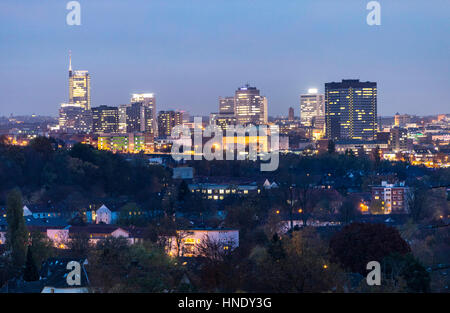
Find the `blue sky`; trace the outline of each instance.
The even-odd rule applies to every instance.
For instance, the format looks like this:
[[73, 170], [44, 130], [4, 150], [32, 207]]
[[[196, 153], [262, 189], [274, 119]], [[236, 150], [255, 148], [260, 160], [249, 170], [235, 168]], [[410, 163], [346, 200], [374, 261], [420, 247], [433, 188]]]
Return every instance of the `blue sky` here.
[[92, 105], [116, 105], [129, 102], [131, 92], [155, 92], [157, 97], [157, 109], [181, 109], [204, 115], [217, 111], [219, 96], [233, 95], [236, 88], [248, 82], [259, 88], [269, 100], [269, 115], [286, 114], [291, 105], [299, 116], [299, 95], [312, 86], [323, 90], [325, 82], [353, 78], [378, 82], [378, 110], [380, 115], [393, 115], [396, 111], [423, 115], [449, 112], [450, 96], [450, 0], [381, 0], [381, 26], [367, 26], [366, 21], [368, 0], [129, 0], [81, 0], [81, 26], [67, 26], [66, 21], [66, 0], [0, 0], [0, 115], [35, 113], [57, 115], [59, 104], [68, 100], [68, 51], [72, 50], [73, 69], [91, 71]]

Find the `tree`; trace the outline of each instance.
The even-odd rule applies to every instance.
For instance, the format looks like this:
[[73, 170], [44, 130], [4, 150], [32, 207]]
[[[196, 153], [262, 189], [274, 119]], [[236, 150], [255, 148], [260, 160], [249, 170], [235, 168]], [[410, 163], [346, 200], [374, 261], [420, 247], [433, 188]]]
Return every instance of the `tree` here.
[[7, 199], [7, 217], [6, 217], [8, 226], [6, 242], [7, 242], [7, 247], [10, 249], [13, 263], [16, 268], [19, 269], [24, 265], [25, 261], [28, 237], [28, 233], [25, 225], [25, 221], [23, 215], [23, 208], [22, 197], [21, 192], [17, 189], [15, 189], [9, 193]]
[[381, 161], [382, 152], [379, 146], [377, 145], [375, 149], [373, 149], [372, 154], [373, 159], [375, 163], [375, 168], [378, 169], [380, 165]]
[[255, 292], [321, 292], [340, 291], [343, 284], [343, 272], [338, 265], [330, 262], [326, 246], [313, 229], [307, 227], [293, 233], [292, 237], [285, 237], [281, 240], [273, 240], [269, 247], [264, 249], [259, 249], [258, 253], [252, 253], [251, 258], [255, 264], [251, 276], [248, 280], [247, 284], [248, 291]]
[[46, 158], [48, 158], [54, 151], [51, 140], [46, 137], [40, 136], [31, 140], [29, 144], [30, 148], [42, 156]]
[[411, 217], [415, 222], [428, 221], [441, 218], [439, 216], [446, 216], [450, 213], [450, 208], [445, 188], [434, 188], [430, 189], [423, 185], [417, 183], [411, 187], [412, 191], [407, 194], [408, 207]]
[[144, 245], [140, 244], [130, 245], [125, 237], [113, 238], [109, 237], [99, 241], [88, 257], [89, 261], [87, 268], [91, 284], [95, 291], [106, 292], [155, 292], [172, 291], [174, 287], [172, 276], [173, 266], [172, 262], [164, 252], [164, 251], [150, 244]]
[[335, 144], [333, 140], [329, 140], [328, 143], [328, 145], [327, 150], [329, 154], [334, 154], [335, 152]]
[[31, 281], [35, 281], [39, 280], [39, 275], [37, 267], [35, 263], [35, 260], [33, 259], [32, 250], [28, 247], [26, 259], [25, 270], [24, 268], [23, 278], [24, 280], [29, 282]]
[[339, 216], [341, 221], [346, 224], [350, 223], [358, 214], [358, 212], [355, 200], [347, 198], [342, 204], [339, 210]]
[[301, 213], [300, 215], [304, 225], [306, 227], [307, 221], [313, 212], [315, 207], [319, 201], [318, 192], [314, 187], [317, 183], [311, 174], [305, 174], [307, 175], [298, 176], [294, 190], [295, 194], [296, 194], [297, 204]]
[[90, 238], [88, 233], [86, 232], [80, 232], [78, 233], [72, 234], [68, 239], [66, 243], [66, 245], [70, 250], [73, 257], [78, 258], [83, 258], [88, 256], [91, 248], [90, 243]]
[[225, 219], [225, 224], [227, 227], [231, 227], [239, 229], [241, 237], [245, 237], [247, 233], [252, 231], [256, 227], [258, 223], [258, 215], [256, 203], [251, 200], [247, 199], [243, 201], [226, 207], [227, 211], [227, 215]]
[[340, 263], [345, 269], [365, 275], [367, 272], [366, 267], [368, 262], [373, 261], [381, 262], [383, 258], [393, 253], [397, 253], [402, 255], [410, 252], [411, 250], [408, 244], [402, 238], [397, 229], [383, 224], [359, 223], [353, 223], [346, 226], [341, 230], [333, 235], [330, 241], [330, 248], [332, 260]]
[[231, 258], [232, 248], [235, 244], [232, 242], [224, 242], [210, 238], [207, 234], [197, 247], [197, 252], [200, 258], [201, 265], [201, 270], [200, 277], [204, 288], [208, 290], [213, 291], [224, 286], [229, 278], [230, 272], [232, 272]]
[[126, 238], [122, 237], [117, 238], [113, 237], [108, 237], [99, 241], [98, 241], [95, 247], [90, 253], [88, 258], [89, 262], [88, 270], [89, 276], [92, 286], [102, 292], [107, 292], [122, 283], [128, 272], [129, 260], [129, 251], [130, 247]]
[[271, 257], [275, 260], [279, 260], [285, 258], [286, 254], [285, 249], [284, 251], [283, 243], [280, 237], [276, 232], [272, 237], [271, 241], [268, 245], [268, 247], [267, 251]]
[[95, 155], [93, 147], [90, 145], [79, 143], [75, 143], [69, 153], [70, 157], [77, 158], [85, 162], [95, 163]]
[[383, 259], [382, 266], [384, 275], [394, 281], [398, 281], [400, 278], [406, 282], [408, 292], [428, 292], [430, 289], [430, 275], [422, 264], [410, 253], [403, 255], [397, 253], [393, 253]]
[[7, 136], [3, 134], [4, 135], [0, 135], [0, 146], [2, 145], [6, 146], [8, 144], [8, 140]]
[[173, 238], [174, 241], [175, 239], [175, 243], [176, 255], [177, 257], [184, 256], [185, 251], [184, 246], [184, 239], [188, 237], [189, 236], [189, 232], [184, 230], [176, 230], [175, 235]]
[[139, 214], [141, 211], [140, 207], [137, 203], [133, 202], [131, 202], [126, 204], [122, 207], [120, 211], [118, 224], [121, 225], [126, 226], [130, 225], [139, 226], [143, 226], [146, 224], [146, 220], [145, 216]]
[[188, 185], [185, 180], [182, 180], [178, 187], [178, 201], [184, 201], [185, 199], [190, 193], [188, 186]]
[[361, 158], [366, 157], [366, 153], [363, 146], [360, 146], [357, 151], [358, 157]]
[[75, 216], [74, 216], [70, 219], [69, 224], [73, 226], [85, 226], [87, 221], [86, 215], [84, 215], [82, 211], [78, 210], [75, 214]]
[[52, 241], [48, 237], [44, 235], [39, 231], [33, 231], [30, 236], [30, 244], [27, 249], [32, 252], [33, 258], [35, 262], [36, 267], [40, 270], [42, 262], [46, 260], [50, 257], [54, 256], [54, 249]]

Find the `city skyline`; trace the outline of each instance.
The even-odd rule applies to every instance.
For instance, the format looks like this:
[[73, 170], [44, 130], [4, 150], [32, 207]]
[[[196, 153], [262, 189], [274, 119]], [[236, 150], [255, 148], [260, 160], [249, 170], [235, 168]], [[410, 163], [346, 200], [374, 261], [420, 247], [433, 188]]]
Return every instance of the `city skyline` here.
[[[102, 2], [81, 2], [82, 22], [80, 26], [65, 25], [65, 3], [51, 1], [45, 6], [34, 0], [20, 6], [10, 0], [0, 3], [1, 32], [4, 44], [0, 50], [1, 63], [0, 81], [7, 92], [0, 96], [0, 115], [38, 114], [55, 116], [60, 103], [67, 101], [67, 84], [65, 80], [68, 50], [72, 50], [74, 68], [88, 70], [91, 76], [92, 92], [92, 106], [115, 106], [127, 102], [132, 93], [153, 92], [159, 98], [158, 110], [178, 109], [188, 111], [193, 115], [206, 115], [215, 110], [219, 97], [224, 97], [247, 82], [263, 91], [269, 102], [269, 116], [286, 115], [290, 106], [298, 117], [298, 97], [310, 88], [318, 88], [320, 93], [324, 93], [324, 83], [344, 79], [357, 79], [377, 82], [379, 91], [378, 108], [379, 116], [393, 115], [397, 112], [421, 115], [446, 113], [450, 97], [446, 90], [449, 80], [448, 38], [435, 35], [450, 25], [445, 12], [446, 3], [442, 1], [433, 2], [433, 6], [418, 2], [412, 7], [404, 1], [382, 3], [382, 24], [374, 28], [364, 23], [367, 13], [365, 1], [350, 1], [338, 4], [328, 1], [303, 1], [299, 3], [287, 2], [280, 8], [268, 1], [251, 2], [243, 0], [223, 2], [213, 5], [203, 1], [192, 4], [135, 1], [133, 6], [114, 1]], [[153, 17], [147, 29], [133, 20], [144, 20]], [[39, 82], [30, 74], [34, 71], [40, 75]], [[22, 14], [25, 9], [34, 14]]]

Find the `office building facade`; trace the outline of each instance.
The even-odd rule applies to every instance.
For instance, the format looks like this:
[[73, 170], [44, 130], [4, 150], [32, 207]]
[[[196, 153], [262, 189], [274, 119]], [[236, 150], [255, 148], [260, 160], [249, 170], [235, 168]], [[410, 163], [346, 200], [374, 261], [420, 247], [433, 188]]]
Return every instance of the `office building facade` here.
[[324, 99], [324, 95], [318, 93], [317, 89], [309, 89], [307, 94], [300, 95], [300, 113], [301, 123], [305, 126], [313, 126], [315, 120], [322, 118], [325, 114]]
[[183, 123], [183, 119], [182, 112], [174, 111], [160, 111], [158, 114], [158, 123], [159, 137], [166, 138], [171, 136], [173, 127], [184, 124]]
[[257, 125], [262, 124], [266, 124], [268, 119], [267, 104], [267, 98], [260, 95], [260, 91], [255, 87], [251, 87], [247, 84], [246, 86], [238, 88], [235, 93], [234, 101], [235, 109], [234, 111], [237, 123], [242, 125], [251, 124]]
[[156, 99], [154, 93], [141, 93], [139, 94], [133, 94], [131, 98], [131, 102], [130, 106], [126, 108], [127, 120], [127, 132], [146, 132], [156, 136], [158, 132], [157, 130], [156, 113]]
[[232, 114], [234, 115], [235, 106], [234, 101], [235, 101], [234, 97], [220, 97], [219, 100], [219, 113], [224, 114]]
[[87, 110], [91, 110], [91, 101], [90, 80], [90, 76], [88, 71], [82, 70], [78, 70], [72, 71], [71, 57], [70, 55], [69, 60], [69, 103]]
[[115, 133], [119, 132], [119, 116], [118, 107], [114, 107], [104, 105], [92, 108], [92, 117], [93, 123], [92, 132], [97, 134], [102, 133]]
[[62, 103], [59, 110], [59, 128], [61, 132], [70, 133], [90, 133], [92, 130], [92, 114], [91, 110], [87, 110], [82, 107], [81, 106], [69, 103]]
[[342, 80], [342, 82], [331, 82], [325, 84], [325, 106], [326, 134], [327, 138], [333, 140], [347, 139], [374, 140], [376, 136], [377, 128], [377, 82], [362, 82], [352, 79], [350, 80]]

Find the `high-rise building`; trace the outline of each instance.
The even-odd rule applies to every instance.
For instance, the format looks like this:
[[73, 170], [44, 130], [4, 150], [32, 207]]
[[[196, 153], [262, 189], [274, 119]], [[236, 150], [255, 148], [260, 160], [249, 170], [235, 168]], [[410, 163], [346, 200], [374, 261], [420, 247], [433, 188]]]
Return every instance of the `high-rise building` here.
[[137, 102], [131, 104], [126, 107], [126, 132], [128, 133], [141, 132], [145, 132], [146, 128], [146, 120], [145, 118], [146, 114], [146, 109], [143, 105], [142, 103]]
[[82, 70], [78, 70], [72, 71], [71, 56], [70, 54], [69, 59], [69, 104], [76, 105], [84, 109], [89, 110], [91, 109], [90, 79], [89, 71]]
[[92, 129], [93, 133], [115, 133], [119, 132], [119, 116], [118, 107], [114, 107], [103, 105], [101, 106], [92, 108], [92, 113], [93, 125]]
[[160, 111], [158, 114], [158, 124], [159, 136], [163, 138], [166, 138], [171, 136], [173, 127], [184, 124], [183, 123], [183, 121], [182, 112], [176, 111]]
[[224, 114], [234, 114], [234, 110], [235, 106], [234, 101], [234, 97], [220, 97], [219, 100], [219, 113]]
[[332, 140], [347, 139], [352, 139], [375, 140], [377, 129], [377, 82], [362, 82], [352, 79], [350, 80], [342, 80], [342, 82], [335, 82], [325, 83], [325, 104], [326, 126], [326, 134], [327, 138]]
[[295, 116], [294, 115], [294, 108], [290, 107], [289, 110], [288, 117], [288, 121], [294, 121]]
[[70, 133], [90, 133], [92, 130], [92, 118], [90, 94], [90, 77], [88, 71], [72, 71], [71, 56], [69, 54], [69, 103], [62, 103], [59, 110], [59, 125], [60, 131]]
[[127, 132], [146, 132], [155, 135], [157, 134], [156, 111], [156, 99], [153, 93], [143, 93], [141, 94], [133, 94], [131, 100], [131, 105], [127, 108], [127, 112], [129, 112], [127, 120]]
[[59, 112], [59, 125], [60, 131], [68, 133], [90, 133], [92, 130], [92, 114], [91, 110], [87, 110], [78, 105], [73, 104], [69, 103], [62, 103]]
[[317, 88], [309, 88], [307, 94], [300, 95], [300, 113], [301, 123], [305, 126], [313, 126], [314, 119], [319, 119], [325, 115], [324, 98], [324, 94], [319, 94]]
[[235, 108], [234, 112], [236, 117], [237, 123], [242, 125], [249, 124], [255, 124], [253, 125], [263, 124], [267, 123], [268, 114], [267, 109], [267, 98], [260, 95], [260, 91], [255, 87], [251, 87], [247, 84], [246, 86], [238, 88], [235, 93], [234, 102]]
[[127, 131], [127, 108], [131, 105], [127, 104], [120, 104], [118, 108], [118, 132], [121, 133], [126, 133]]
[[123, 104], [118, 107], [118, 131], [121, 133], [134, 133], [139, 132], [152, 134], [155, 137], [157, 133], [156, 112], [156, 100], [154, 94], [150, 93], [144, 93], [142, 94], [133, 94], [131, 98], [130, 104]]

